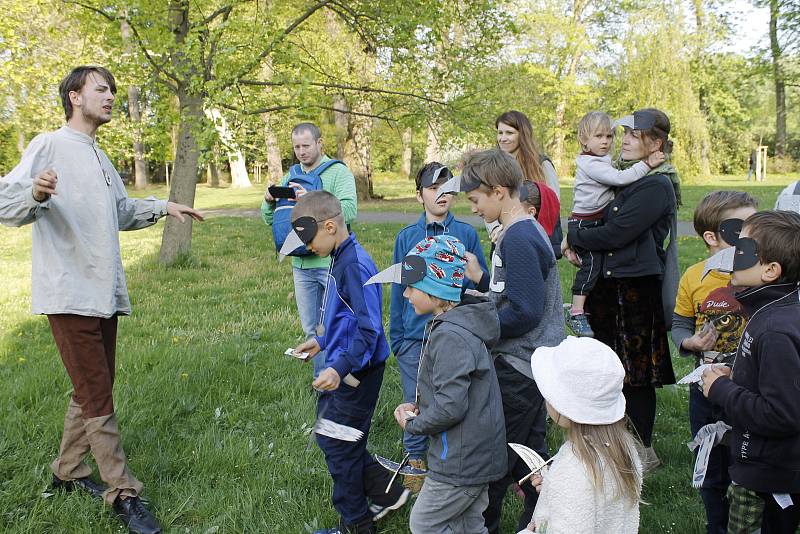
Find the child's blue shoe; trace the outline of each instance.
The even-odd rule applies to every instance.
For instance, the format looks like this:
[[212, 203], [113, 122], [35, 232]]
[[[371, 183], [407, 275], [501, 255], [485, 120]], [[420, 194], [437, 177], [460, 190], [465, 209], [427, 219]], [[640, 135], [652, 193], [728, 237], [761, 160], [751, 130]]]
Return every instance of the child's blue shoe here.
[[594, 337], [594, 333], [589, 324], [586, 314], [584, 313], [573, 315], [571, 312], [571, 304], [564, 304], [564, 311], [566, 326], [570, 328], [575, 335], [579, 337]]

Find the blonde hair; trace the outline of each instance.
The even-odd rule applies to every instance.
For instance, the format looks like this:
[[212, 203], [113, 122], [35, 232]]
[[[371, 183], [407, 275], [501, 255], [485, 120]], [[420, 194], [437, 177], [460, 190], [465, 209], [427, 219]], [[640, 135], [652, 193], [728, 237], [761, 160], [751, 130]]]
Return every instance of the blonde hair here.
[[584, 115], [579, 122], [577, 134], [582, 150], [586, 150], [586, 146], [591, 136], [602, 129], [609, 131], [613, 134], [612, 122], [609, 115], [600, 111], [593, 111]]
[[612, 476], [616, 487], [614, 498], [621, 498], [635, 503], [640, 501], [642, 477], [636, 466], [635, 459], [636, 452], [634, 439], [627, 429], [625, 418], [615, 423], [604, 425], [596, 425], [582, 424], [572, 421], [567, 431], [567, 437], [571, 441], [574, 452], [586, 468], [593, 485], [598, 491], [602, 491], [605, 476]]

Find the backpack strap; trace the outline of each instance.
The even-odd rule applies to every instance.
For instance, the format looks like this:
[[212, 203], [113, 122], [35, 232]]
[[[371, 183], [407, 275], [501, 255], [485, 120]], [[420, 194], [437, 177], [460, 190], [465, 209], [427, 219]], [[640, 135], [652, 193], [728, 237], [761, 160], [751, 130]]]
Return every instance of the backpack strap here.
[[319, 176], [326, 170], [333, 165], [338, 163], [339, 164], [346, 165], [342, 161], [335, 159], [331, 159], [321, 164], [317, 167], [308, 173], [312, 175]]

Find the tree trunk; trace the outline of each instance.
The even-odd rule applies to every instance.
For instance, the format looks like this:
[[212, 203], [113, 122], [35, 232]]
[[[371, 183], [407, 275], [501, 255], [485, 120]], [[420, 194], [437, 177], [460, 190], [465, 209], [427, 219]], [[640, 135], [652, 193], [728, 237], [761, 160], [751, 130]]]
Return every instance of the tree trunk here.
[[263, 114], [262, 118], [264, 125], [264, 131], [265, 143], [267, 151], [267, 164], [270, 177], [269, 182], [275, 184], [279, 183], [283, 175], [282, 162], [277, 136], [273, 128], [268, 114]]
[[134, 142], [133, 140], [135, 177], [134, 181], [135, 189], [141, 189], [146, 188], [149, 182], [147, 163], [145, 159], [145, 155], [142, 126], [139, 97], [140, 93], [139, 87], [132, 85], [128, 87], [128, 101], [129, 113], [134, 126]]
[[436, 161], [440, 161], [441, 157], [441, 147], [439, 142], [438, 133], [436, 126], [432, 120], [428, 120], [427, 137], [426, 156], [425, 163]]
[[[700, 138], [700, 174], [708, 177], [711, 173], [711, 166], [710, 157], [711, 149], [709, 136], [707, 134], [706, 118], [707, 116], [707, 89], [701, 82], [697, 88], [698, 101], [698, 105], [703, 118], [703, 126], [699, 132]], [[695, 15], [696, 24], [695, 39], [696, 46], [695, 51], [695, 60], [696, 68], [701, 70], [701, 72], [706, 70], [707, 61], [705, 55], [707, 39], [705, 17], [704, 0], [693, 0], [693, 7]]]
[[247, 188], [252, 186], [248, 176], [245, 157], [235, 140], [226, 120], [219, 110], [215, 109], [206, 110], [206, 113], [213, 122], [228, 157], [231, 173], [231, 187], [236, 188]]
[[[180, 119], [176, 153], [171, 182], [169, 200], [193, 207], [196, 192], [199, 152], [195, 129], [200, 127], [204, 118], [202, 106], [202, 99], [199, 95], [189, 94], [186, 86], [180, 86], [178, 92]], [[183, 224], [173, 217], [167, 217], [164, 229], [159, 259], [162, 264], [170, 265], [183, 256], [187, 255], [191, 252], [192, 230], [192, 220], [189, 216]]]
[[214, 162], [210, 162], [208, 165], [208, 169], [207, 176], [210, 187], [214, 188], [218, 188], [220, 183], [219, 176], [218, 168]]
[[[127, 90], [128, 94], [128, 108], [130, 119], [133, 125], [134, 171], [135, 177], [134, 179], [135, 189], [142, 189], [148, 186], [149, 181], [147, 165], [144, 154], [143, 132], [140, 105], [140, 90], [138, 86], [133, 85], [129, 85]], [[131, 28], [124, 16], [121, 20], [121, 36], [126, 52], [130, 57], [133, 56], [134, 49], [131, 37]], [[127, 10], [123, 13], [127, 16]]]
[[[203, 122], [204, 118], [202, 94], [191, 89], [191, 84], [183, 81], [177, 84], [177, 94], [179, 109], [179, 122], [174, 164], [170, 187], [170, 200], [190, 206], [194, 204], [198, 171], [199, 149], [196, 134]], [[159, 256], [159, 261], [163, 264], [170, 265], [191, 252], [192, 230], [193, 220], [188, 216], [183, 224], [173, 217], [167, 217], [164, 228]], [[190, 28], [189, 23], [189, 0], [169, 0], [169, 24], [175, 38], [177, 51], [172, 57], [173, 66], [176, 70], [186, 72], [190, 81], [194, 70], [185, 55], [181, 52]]]
[[[372, 118], [359, 115], [350, 114], [349, 119], [349, 135], [344, 147], [344, 161], [353, 173], [356, 184], [358, 200], [369, 200], [373, 195], [371, 157], [371, 146]], [[361, 101], [352, 106], [352, 110], [360, 113], [371, 114], [371, 103], [367, 101]]]
[[18, 125], [17, 128], [17, 149], [20, 155], [24, 153], [26, 145], [25, 140], [25, 135], [22, 127]]
[[347, 101], [344, 95], [338, 94], [333, 96], [333, 108], [343, 111], [334, 111], [334, 120], [336, 139], [336, 158], [342, 160], [346, 157], [346, 144], [351, 134], [350, 129], [350, 118], [348, 113], [349, 109]]
[[785, 81], [782, 63], [782, 52], [778, 38], [778, 23], [780, 15], [780, 4], [779, 0], [770, 0], [770, 13], [769, 32], [775, 90], [775, 107], [776, 117], [775, 140], [775, 157], [783, 157], [785, 153], [786, 139], [786, 112]]
[[413, 154], [412, 141], [413, 143], [413, 130], [409, 127], [403, 131], [402, 138], [402, 142], [403, 148], [401, 164], [401, 175], [405, 178], [411, 178], [411, 170]]

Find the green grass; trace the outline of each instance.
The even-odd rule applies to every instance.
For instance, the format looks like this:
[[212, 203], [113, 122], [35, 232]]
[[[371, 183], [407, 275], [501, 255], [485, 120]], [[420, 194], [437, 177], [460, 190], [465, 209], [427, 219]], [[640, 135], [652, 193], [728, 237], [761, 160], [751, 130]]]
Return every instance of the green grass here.
[[[120, 321], [115, 399], [126, 448], [133, 472], [145, 483], [145, 495], [168, 532], [267, 532], [300, 533], [336, 522], [329, 500], [331, 484], [321, 453], [315, 445], [309, 447], [309, 428], [314, 418], [314, 398], [309, 390], [311, 368], [281, 354], [300, 340], [301, 330], [295, 311], [289, 262], [277, 263], [270, 236], [264, 226], [256, 219], [216, 218], [195, 226], [193, 260], [180, 268], [162, 268], [156, 261], [162, 226], [120, 235], [134, 314]], [[0, 531], [26, 533], [123, 532], [108, 510], [80, 495], [47, 495], [48, 465], [58, 450], [63, 414], [71, 389], [44, 317], [30, 317], [30, 229], [0, 229], [0, 267], [7, 281], [0, 292], [0, 475]], [[668, 387], [660, 391], [654, 444], [665, 466], [646, 480], [641, 532], [702, 533], [703, 513], [699, 497], [690, 487], [690, 454], [684, 443], [689, 439], [686, 388]], [[399, 458], [402, 442], [391, 412], [402, 397], [396, 361], [390, 360], [370, 436], [371, 450]], [[393, 238], [401, 225], [355, 225], [360, 240], [381, 267], [390, 263]], [[697, 238], [681, 238], [682, 268], [702, 258], [705, 251]], [[408, 508], [382, 522], [381, 533], [407, 533]], [[503, 531], [512, 532], [520, 504], [514, 496], [508, 496]], [[562, 289], [569, 289], [573, 268], [561, 261]], [[688, 373], [690, 362], [675, 358], [676, 374]], [[558, 433], [549, 437], [554, 450], [558, 445]]]

